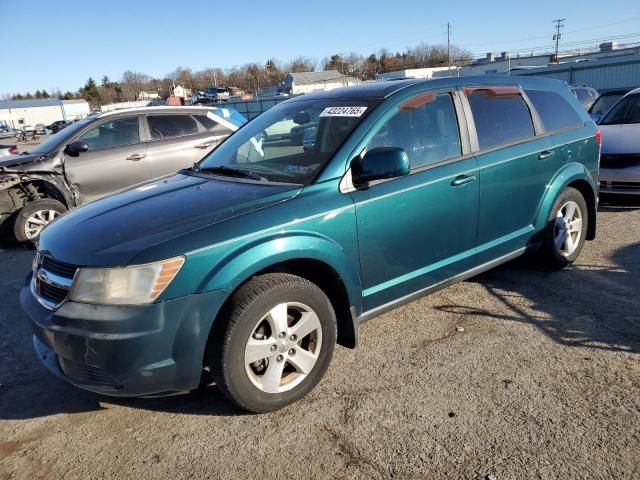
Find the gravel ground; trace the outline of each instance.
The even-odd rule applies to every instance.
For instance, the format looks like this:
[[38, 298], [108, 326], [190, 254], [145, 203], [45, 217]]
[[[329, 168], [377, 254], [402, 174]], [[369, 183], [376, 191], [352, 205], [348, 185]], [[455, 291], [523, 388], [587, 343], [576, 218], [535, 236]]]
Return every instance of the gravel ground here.
[[308, 398], [282, 411], [265, 415], [246, 415], [233, 408], [214, 387], [173, 398], [116, 400], [87, 393], [59, 381], [45, 371], [32, 352], [29, 328], [16, 298], [25, 273], [29, 269], [32, 253], [11, 247], [0, 251], [0, 402], [0, 478], [172, 478], [435, 478], [560, 479], [640, 478], [640, 201], [600, 207], [598, 241], [587, 243], [575, 267], [551, 275], [537, 270], [531, 261], [519, 260], [394, 311], [363, 325], [359, 350], [338, 349], [326, 378]]

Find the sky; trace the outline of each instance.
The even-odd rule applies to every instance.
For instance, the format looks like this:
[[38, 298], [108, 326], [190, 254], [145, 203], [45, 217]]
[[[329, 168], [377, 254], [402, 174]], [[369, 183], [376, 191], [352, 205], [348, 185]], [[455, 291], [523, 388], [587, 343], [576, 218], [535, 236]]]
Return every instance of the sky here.
[[389, 0], [338, 0], [275, 2], [245, 0], [241, 2], [190, 0], [186, 1], [110, 0], [103, 1], [49, 0], [0, 0], [0, 94], [33, 92], [37, 89], [78, 90], [90, 76], [99, 81], [104, 75], [118, 81], [125, 70], [139, 71], [155, 77], [162, 77], [179, 66], [198, 70], [210, 67], [229, 68], [252, 62], [263, 64], [271, 57], [284, 61], [300, 56], [313, 57], [319, 61], [332, 54], [355, 52], [367, 55], [383, 48], [396, 52], [421, 43], [446, 44], [446, 22], [451, 23], [452, 43], [480, 56], [489, 51], [529, 51], [553, 45], [553, 19], [564, 18], [562, 43], [576, 43], [575, 47], [595, 46], [604, 38], [619, 37], [619, 43], [640, 42], [640, 2], [636, 0], [611, 0], [605, 3], [593, 0], [545, 0], [522, 2], [510, 0], [461, 1]]

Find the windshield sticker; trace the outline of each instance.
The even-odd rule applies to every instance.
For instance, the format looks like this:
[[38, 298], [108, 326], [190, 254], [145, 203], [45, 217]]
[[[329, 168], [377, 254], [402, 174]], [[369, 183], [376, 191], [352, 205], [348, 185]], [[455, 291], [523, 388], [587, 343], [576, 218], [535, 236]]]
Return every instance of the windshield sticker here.
[[328, 107], [324, 109], [320, 115], [320, 117], [360, 117], [363, 115], [367, 108], [366, 106], [341, 106], [339, 107]]

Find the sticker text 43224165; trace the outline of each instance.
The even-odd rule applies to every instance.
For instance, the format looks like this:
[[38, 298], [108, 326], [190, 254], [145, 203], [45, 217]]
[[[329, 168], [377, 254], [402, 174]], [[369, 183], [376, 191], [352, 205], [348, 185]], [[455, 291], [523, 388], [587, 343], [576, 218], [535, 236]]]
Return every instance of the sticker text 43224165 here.
[[337, 106], [335, 107], [328, 107], [324, 109], [320, 115], [320, 117], [359, 117], [363, 115], [367, 108], [366, 106]]

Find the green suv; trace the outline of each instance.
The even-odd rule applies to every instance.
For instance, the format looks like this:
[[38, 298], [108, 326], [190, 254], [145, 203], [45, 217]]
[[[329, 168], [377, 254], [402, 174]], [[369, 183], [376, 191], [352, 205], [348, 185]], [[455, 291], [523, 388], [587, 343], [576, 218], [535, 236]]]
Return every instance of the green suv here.
[[[585, 241], [595, 238], [599, 152], [599, 136], [595, 125], [564, 83], [548, 79], [487, 76], [373, 83], [293, 98], [269, 110], [238, 130], [193, 168], [92, 203], [61, 216], [42, 231], [32, 271], [21, 294], [21, 304], [34, 325], [34, 345], [40, 359], [55, 374], [84, 389], [115, 396], [151, 396], [188, 391], [211, 379], [239, 407], [254, 412], [274, 411], [303, 397], [317, 385], [330, 364], [336, 343], [355, 348], [360, 324], [393, 308], [534, 250], [551, 270], [567, 266], [577, 258]], [[272, 139], [264, 132], [290, 129], [316, 121], [315, 137], [302, 144], [284, 135]]]

